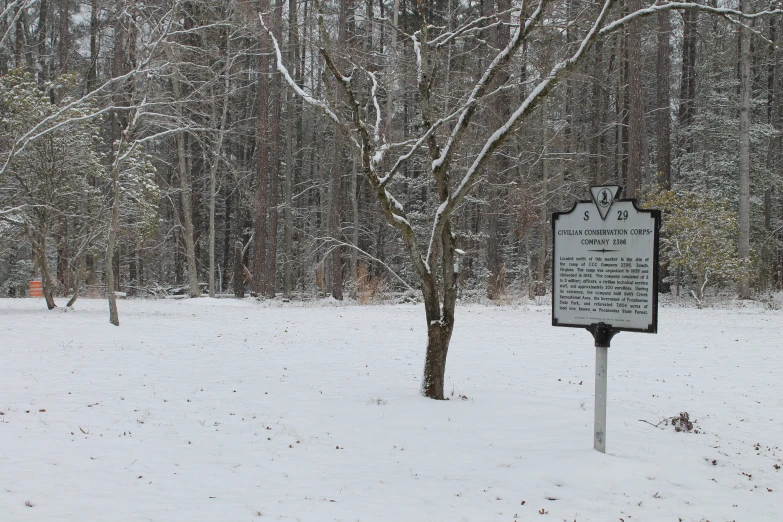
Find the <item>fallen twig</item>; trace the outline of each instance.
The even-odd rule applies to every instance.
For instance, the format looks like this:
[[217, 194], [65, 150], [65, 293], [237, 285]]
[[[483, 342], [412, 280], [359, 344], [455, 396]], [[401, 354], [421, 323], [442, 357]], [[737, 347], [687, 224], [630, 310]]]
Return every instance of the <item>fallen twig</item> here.
[[664, 419], [659, 422], [658, 424], [654, 424], [648, 421], [643, 419], [639, 419], [639, 422], [643, 422], [649, 424], [654, 427], [657, 427], [664, 422], [668, 421], [668, 419]]

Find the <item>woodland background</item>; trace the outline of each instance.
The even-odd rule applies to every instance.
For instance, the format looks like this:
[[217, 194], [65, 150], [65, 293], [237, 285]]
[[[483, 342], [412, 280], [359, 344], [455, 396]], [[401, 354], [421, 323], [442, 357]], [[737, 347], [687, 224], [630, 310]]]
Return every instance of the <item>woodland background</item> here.
[[[413, 298], [420, 282], [397, 231], [389, 225], [355, 154], [331, 121], [287, 87], [276, 68], [273, 47], [259, 20], [259, 12], [280, 44], [281, 57], [295, 82], [305, 91], [338, 107], [345, 103], [325, 68], [316, 20], [319, 9], [343, 64], [376, 74], [384, 137], [400, 144], [422, 133], [413, 38], [424, 12], [435, 37], [484, 16], [488, 22], [445, 45], [436, 82], [435, 101], [444, 112], [459, 106], [514, 27], [508, 10], [530, 8], [517, 0], [435, 0], [416, 4], [409, 0], [134, 1], [4, 0], [0, 10], [0, 296], [22, 297], [31, 277], [42, 277], [46, 295], [105, 295], [106, 284], [131, 295], [250, 293], [261, 296], [359, 298], [366, 301], [405, 291]], [[779, 290], [783, 279], [783, 196], [781, 14], [747, 21], [686, 10], [661, 12], [630, 23], [600, 42], [494, 156], [483, 177], [453, 217], [457, 246], [465, 253], [459, 277], [460, 293], [498, 300], [513, 295], [539, 296], [550, 288], [551, 212], [569, 209], [575, 199], [587, 199], [590, 184], [618, 183], [626, 194], [665, 211], [662, 244], [664, 290], [702, 298], [706, 292], [739, 287], [740, 296]], [[530, 91], [531, 85], [580, 42], [598, 4], [582, 0], [550, 1], [545, 21], [504, 71], [502, 92], [484, 104], [452, 162], [455, 170], [466, 169], [483, 140]], [[439, 203], [426, 152], [418, 150], [391, 183], [411, 225], [424, 236]], [[744, 1], [706, 4], [757, 12], [769, 6]], [[625, 0], [615, 5], [616, 17], [648, 5], [640, 0]], [[362, 105], [371, 105], [371, 84], [356, 86]], [[107, 277], [106, 251], [112, 243], [115, 277]]]

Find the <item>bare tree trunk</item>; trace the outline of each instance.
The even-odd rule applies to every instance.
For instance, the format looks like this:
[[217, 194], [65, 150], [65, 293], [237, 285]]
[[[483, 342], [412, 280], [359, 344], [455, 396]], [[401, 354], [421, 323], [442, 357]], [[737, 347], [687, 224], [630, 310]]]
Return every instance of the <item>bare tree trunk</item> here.
[[47, 253], [47, 238], [45, 232], [40, 235], [38, 242], [38, 248], [33, 247], [37, 252], [38, 263], [41, 272], [42, 290], [48, 310], [51, 310], [57, 307], [53, 298], [53, 293], [51, 275], [49, 269]]
[[137, 265], [137, 261], [138, 257], [135, 250], [130, 252], [129, 271], [129, 279], [128, 290], [131, 295], [135, 295], [136, 291], [139, 287]]
[[209, 296], [215, 298], [215, 242], [216, 238], [215, 221], [216, 191], [216, 181], [217, 173], [221, 160], [225, 130], [228, 114], [228, 107], [230, 96], [230, 39], [227, 33], [225, 47], [225, 60], [223, 105], [218, 128], [218, 135], [217, 142], [215, 146], [215, 155], [210, 166], [209, 223]]
[[658, 29], [657, 40], [657, 104], [658, 108], [657, 119], [657, 183], [664, 191], [671, 188], [670, 130], [670, 42], [671, 32], [670, 13], [663, 11], [657, 14]]
[[38, 33], [38, 57], [39, 61], [38, 66], [38, 84], [42, 87], [47, 80], [47, 67], [46, 58], [47, 54], [46, 50], [47, 34], [47, 26], [48, 0], [40, 0], [39, 10]]
[[54, 237], [56, 244], [56, 251], [57, 255], [56, 266], [56, 277], [60, 285], [67, 288], [69, 281], [68, 262], [69, 264], [68, 233], [68, 222], [67, 218], [62, 218], [58, 224], [58, 229]]
[[91, 92], [94, 90], [97, 84], [98, 47], [98, 40], [99, 22], [98, 18], [99, 4], [100, 0], [91, 0], [90, 15], [90, 60], [87, 75], [87, 90]]
[[452, 325], [442, 326], [437, 319], [431, 320], [429, 318], [430, 314], [427, 314], [428, 318], [428, 324], [427, 328], [428, 338], [425, 360], [425, 366], [422, 384], [422, 392], [426, 397], [438, 400], [444, 400], [445, 371], [449, 345], [453, 329]]
[[[294, 255], [293, 250], [293, 191], [295, 168], [294, 145], [294, 122], [296, 118], [295, 97], [291, 91], [286, 88], [286, 165], [285, 196], [286, 200], [285, 209], [285, 238], [284, 295], [289, 298], [292, 288], [293, 266]], [[289, 0], [288, 5], [288, 57], [289, 63], [295, 64], [295, 81], [301, 84], [298, 54], [299, 48], [299, 39], [297, 9], [297, 0]], [[297, 130], [302, 129], [298, 125]]]
[[698, 15], [696, 11], [686, 10], [682, 14], [684, 22], [682, 53], [682, 68], [680, 94], [679, 123], [679, 133], [682, 135], [678, 141], [688, 154], [692, 149], [692, 138], [687, 134], [695, 115], [695, 88], [696, 84], [695, 69], [697, 37], [697, 20]]
[[[178, 131], [176, 135], [176, 140], [178, 167], [180, 181], [182, 210], [182, 222], [183, 226], [188, 270], [189, 294], [192, 299], [200, 296], [195, 248], [193, 220], [192, 197], [193, 189], [190, 170], [186, 160], [186, 137], [184, 131]], [[182, 100], [182, 92], [177, 74], [173, 74], [171, 78], [172, 90], [176, 100]], [[173, 61], [172, 51], [167, 47], [168, 58]]]
[[[185, 245], [188, 270], [189, 294], [191, 298], [196, 298], [200, 296], [200, 291], [198, 281], [198, 275], [195, 252], [192, 203], [192, 185], [189, 168], [186, 161], [185, 150], [185, 133], [181, 131], [176, 134], [178, 165], [180, 178], [181, 196]], [[174, 95], [179, 99], [178, 93]]]
[[[336, 132], [334, 153], [335, 161], [332, 167], [330, 190], [331, 207], [330, 212], [330, 237], [337, 241], [341, 240], [341, 210], [342, 188], [343, 156], [343, 140], [340, 134]], [[342, 249], [336, 242], [331, 245], [332, 253], [332, 298], [339, 300], [343, 299], [342, 253]], [[343, 47], [348, 45], [349, 36], [348, 19], [349, 9], [352, 5], [352, 0], [341, 0], [339, 5], [338, 38], [339, 45]], [[342, 98], [338, 91], [338, 98]]]
[[[447, 355], [455, 322], [455, 309], [457, 297], [460, 263], [455, 257], [456, 249], [456, 239], [452, 232], [450, 220], [446, 220], [441, 237], [441, 271], [442, 279], [440, 289], [436, 275], [439, 271], [433, 266], [428, 274], [420, 273], [428, 332], [428, 340], [422, 384], [422, 392], [426, 397], [438, 400], [444, 400], [445, 371]], [[440, 200], [445, 201], [448, 196], [447, 177], [436, 175]]]
[[619, 134], [617, 144], [617, 153], [619, 176], [622, 185], [628, 186], [629, 137], [629, 128], [630, 124], [629, 117], [630, 110], [629, 103], [629, 75], [628, 52], [628, 40], [627, 31], [617, 35], [620, 48], [618, 54], [618, 77], [619, 81], [618, 92], [618, 97], [621, 101], [618, 107], [620, 125], [618, 128]]
[[20, 68], [24, 66], [23, 55], [24, 31], [24, 23], [23, 21], [24, 11], [23, 11], [17, 15], [15, 24], [14, 37], [14, 47], [15, 67]]
[[[320, 228], [319, 233], [321, 238], [327, 238], [331, 230], [331, 207], [330, 172], [327, 167], [317, 162], [316, 167], [320, 187], [319, 191], [320, 195]], [[329, 273], [328, 269], [329, 257], [326, 252], [319, 265], [317, 276], [316, 276], [321, 296], [325, 297], [327, 293]], [[313, 142], [317, 140], [314, 125]], [[332, 159], [336, 162], [336, 157]]]
[[230, 193], [225, 196], [224, 218], [223, 229], [224, 233], [223, 250], [223, 266], [222, 277], [219, 284], [221, 289], [228, 290], [228, 279], [231, 272], [231, 267], [233, 264], [232, 242], [231, 244], [232, 230], [231, 224], [232, 216], [232, 201], [233, 195]]
[[59, 64], [59, 74], [67, 74], [69, 67], [68, 61], [70, 46], [70, 0], [59, 0], [59, 40], [58, 44]]
[[[255, 215], [255, 247], [253, 288], [258, 295], [266, 295], [267, 256], [268, 246], [268, 225], [269, 203], [268, 199], [269, 163], [268, 129], [269, 119], [268, 109], [269, 93], [269, 84], [268, 80], [269, 68], [268, 45], [262, 45], [260, 53], [257, 79], [258, 89], [258, 114], [256, 132], [256, 148], [258, 152], [256, 200], [254, 209]], [[260, 10], [268, 10], [269, 6], [268, 1], [263, 1]]]
[[[272, 82], [272, 90], [271, 153], [271, 164], [269, 182], [269, 226], [267, 262], [265, 281], [266, 288], [265, 293], [266, 297], [275, 298], [277, 285], [277, 248], [279, 211], [278, 207], [279, 193], [280, 155], [280, 125], [282, 101], [282, 89], [281, 78], [279, 74], [274, 74]], [[282, 12], [283, 0], [276, 0], [273, 30], [278, 41], [282, 41]]]
[[[575, 122], [576, 118], [575, 109], [575, 97], [576, 83], [575, 78], [569, 76], [565, 81], [565, 88], [563, 94], [563, 105], [565, 121], [563, 145], [564, 159], [560, 163], [558, 175], [557, 200], [557, 210], [562, 211], [566, 209], [566, 180], [571, 180], [575, 178], [571, 173], [578, 171], [574, 139], [576, 133]], [[574, 13], [577, 8], [576, 4], [580, 0], [572, 0], [567, 2], [566, 15], [567, 24], [565, 30], [566, 47], [570, 48], [578, 29]], [[510, 3], [503, 6], [504, 10], [510, 7]], [[507, 112], [502, 120], [507, 119]]]
[[[497, 299], [503, 291], [501, 279], [501, 264], [499, 228], [499, 215], [501, 211], [502, 198], [498, 187], [501, 183], [498, 171], [504, 171], [507, 165], [502, 155], [498, 155], [494, 159], [488, 175], [488, 184], [485, 197], [487, 201], [486, 212], [486, 267], [489, 274], [489, 280], [487, 286], [487, 298], [492, 299]], [[508, 96], [498, 95], [493, 101], [492, 114], [489, 118], [489, 125], [498, 126], [507, 119], [509, 102]], [[496, 46], [502, 47], [508, 36], [508, 29], [502, 26], [481, 38], [489, 38]], [[482, 2], [482, 16], [491, 16], [496, 7], [493, 2]], [[497, 84], [502, 85], [507, 81], [508, 75], [503, 71], [498, 75]], [[477, 76], [481, 77], [484, 65], [481, 60], [477, 62]], [[498, 11], [505, 11], [507, 0], [499, 0]]]
[[[395, 53], [397, 52], [397, 37], [398, 19], [400, 7], [400, 0], [394, 0], [392, 18], [392, 24], [393, 28], [390, 32], [390, 36], [391, 40], [388, 54], [391, 58], [392, 65], [396, 63]], [[390, 141], [394, 110], [394, 96], [396, 89], [394, 79], [392, 79], [389, 86], [387, 86], [388, 92], [386, 111], [386, 125], [385, 132]], [[391, 67], [391, 71], [395, 71], [395, 67]]]
[[74, 280], [73, 293], [71, 298], [68, 302], [66, 306], [70, 308], [74, 305], [79, 296], [80, 288], [83, 277], [83, 273], [85, 269], [85, 258], [82, 256], [77, 264], [78, 268], [77, 268]]
[[[114, 291], [116, 275], [114, 271], [115, 262], [114, 264], [115, 249], [119, 224], [119, 211], [120, 203], [119, 176], [120, 172], [119, 163], [116, 159], [112, 169], [112, 216], [107, 244], [105, 264], [106, 288], [109, 303], [110, 319], [110, 323], [119, 327], [119, 320], [115, 290]], [[120, 153], [118, 150], [116, 153], [119, 158]]]
[[[769, 124], [779, 133], [780, 129], [780, 82], [779, 63], [781, 54], [779, 46], [779, 19], [770, 19], [768, 23], [769, 27], [768, 65], [767, 88], [767, 112]], [[783, 259], [783, 256], [776, 256], [778, 245], [765, 243], [762, 249], [760, 262], [764, 264], [760, 284], [760, 290], [767, 291], [774, 283], [777, 262], [776, 257]], [[773, 197], [774, 185], [771, 184], [764, 189], [764, 226], [766, 235], [773, 234], [773, 214], [774, 210]], [[779, 159], [781, 138], [778, 134], [769, 139], [766, 162], [767, 168], [771, 171], [775, 169]]]
[[[443, 278], [442, 288], [439, 288], [437, 277], [432, 274], [421, 274], [422, 289], [427, 325], [428, 339], [422, 383], [422, 392], [426, 397], [438, 400], [444, 400], [445, 369], [449, 346], [454, 324], [454, 315], [459, 267], [454, 264], [454, 256], [455, 244], [448, 222], [442, 236], [442, 255], [441, 262]], [[438, 273], [434, 266], [431, 272]]]
[[590, 184], [597, 185], [602, 177], [601, 171], [601, 155], [603, 151], [601, 147], [602, 135], [601, 124], [604, 115], [602, 110], [604, 94], [602, 85], [601, 84], [603, 60], [603, 42], [596, 42], [594, 53], [595, 57], [593, 62], [595, 74], [599, 76], [592, 82], [591, 103], [592, 107], [590, 129], [591, 135], [589, 148], [590, 150]]
[[352, 161], [351, 184], [350, 190], [351, 192], [352, 218], [352, 241], [354, 248], [351, 249], [350, 258], [350, 276], [355, 288], [358, 286], [358, 259], [359, 233], [359, 209], [357, 187], [358, 173], [356, 156], [352, 153]]
[[243, 258], [243, 246], [242, 241], [238, 240], [234, 244], [234, 263], [233, 278], [234, 294], [236, 298], [244, 298], [244, 287]]
[[548, 207], [547, 203], [549, 195], [548, 192], [549, 164], [547, 148], [550, 137], [548, 122], [548, 103], [545, 98], [541, 105], [543, 131], [542, 166], [541, 196], [540, 217], [540, 232], [539, 269], [538, 277], [540, 281], [545, 281], [546, 277], [547, 253]]
[[[738, 251], [741, 262], [745, 264], [746, 270], [749, 261], [750, 247], [750, 206], [749, 202], [750, 182], [750, 141], [749, 132], [750, 128], [751, 82], [750, 30], [746, 25], [742, 25], [739, 30], [740, 46], [740, 96], [739, 119], [739, 233]], [[739, 299], [750, 299], [749, 276], [745, 270], [738, 284]], [[740, 9], [744, 12], [749, 12], [748, 0], [741, 0]]]
[[210, 189], [209, 206], [209, 243], [208, 247], [209, 261], [208, 293], [209, 297], [214, 298], [215, 296], [215, 210], [216, 173], [215, 171], [219, 162], [219, 158], [215, 158], [213, 167], [211, 167], [209, 185]]
[[292, 210], [293, 200], [293, 177], [294, 173], [293, 162], [293, 149], [294, 145], [293, 132], [295, 114], [293, 109], [294, 103], [293, 94], [286, 89], [286, 145], [285, 188], [284, 229], [284, 246], [285, 250], [284, 263], [284, 296], [289, 298], [292, 289], [293, 255], [293, 214]]
[[[265, 282], [266, 286], [265, 295], [270, 298], [275, 298], [277, 287], [277, 256], [278, 224], [278, 210], [279, 152], [279, 143], [275, 142], [272, 147], [272, 165], [270, 174], [269, 197], [269, 233], [267, 241], [268, 245], [267, 261]], [[277, 108], [273, 108], [272, 127], [272, 137], [278, 137], [279, 133], [280, 108], [278, 104]], [[274, 82], [277, 85], [275, 97], [279, 105], [280, 99], [280, 95], [279, 82]]]
[[[353, 246], [350, 251], [349, 268], [349, 278], [353, 286], [354, 292], [358, 292], [358, 257], [359, 237], [359, 203], [358, 180], [359, 174], [358, 165], [360, 161], [355, 152], [356, 151], [352, 151], [351, 158], [351, 173], [350, 194], [352, 218], [351, 239]], [[366, 0], [365, 7], [365, 32], [363, 40], [364, 47], [363, 50], [368, 57], [373, 51], [373, 0]]]
[[[643, 96], [642, 85], [642, 58], [641, 48], [642, 28], [641, 21], [637, 19], [629, 24], [627, 34], [628, 72], [629, 127], [628, 132], [629, 141], [628, 148], [628, 169], [625, 193], [629, 198], [635, 198], [641, 185], [642, 175], [644, 124]], [[629, 0], [629, 11], [633, 12], [641, 8], [641, 0]]]
[[[339, 241], [341, 234], [341, 215], [342, 171], [343, 155], [342, 138], [339, 134], [335, 134], [335, 149], [334, 153], [335, 159], [332, 168], [330, 187], [330, 195], [331, 207], [329, 213], [330, 217], [329, 230], [331, 238]], [[343, 288], [341, 247], [332, 241], [332, 298], [339, 300], [343, 300]]]

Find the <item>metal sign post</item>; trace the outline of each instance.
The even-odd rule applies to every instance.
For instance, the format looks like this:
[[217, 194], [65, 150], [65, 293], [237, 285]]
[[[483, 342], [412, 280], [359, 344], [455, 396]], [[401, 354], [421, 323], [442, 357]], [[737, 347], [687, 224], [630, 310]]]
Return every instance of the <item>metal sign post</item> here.
[[595, 384], [594, 429], [594, 448], [605, 454], [606, 440], [607, 381], [608, 359], [608, 351], [611, 339], [618, 331], [611, 328], [611, 326], [603, 323], [598, 324], [587, 328], [594, 336], [596, 351]]
[[570, 211], [553, 213], [552, 322], [554, 326], [585, 328], [593, 334], [596, 349], [594, 449], [606, 453], [606, 418], [608, 350], [612, 337], [621, 331], [657, 333], [658, 281], [658, 250], [661, 213], [657, 210], [639, 209], [634, 199], [618, 200], [622, 188], [615, 185], [591, 187], [592, 201], [578, 201]]

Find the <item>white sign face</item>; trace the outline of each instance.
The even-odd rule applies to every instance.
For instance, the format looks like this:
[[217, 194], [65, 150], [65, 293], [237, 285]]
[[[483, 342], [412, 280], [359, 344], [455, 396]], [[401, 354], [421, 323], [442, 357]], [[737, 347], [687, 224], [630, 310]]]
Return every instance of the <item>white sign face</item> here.
[[633, 200], [611, 201], [610, 208], [602, 208], [594, 201], [577, 203], [571, 212], [553, 214], [553, 326], [585, 326], [602, 322], [617, 330], [643, 331], [653, 333], [657, 332], [657, 245], [660, 214], [658, 210], [641, 210], [636, 207]]

